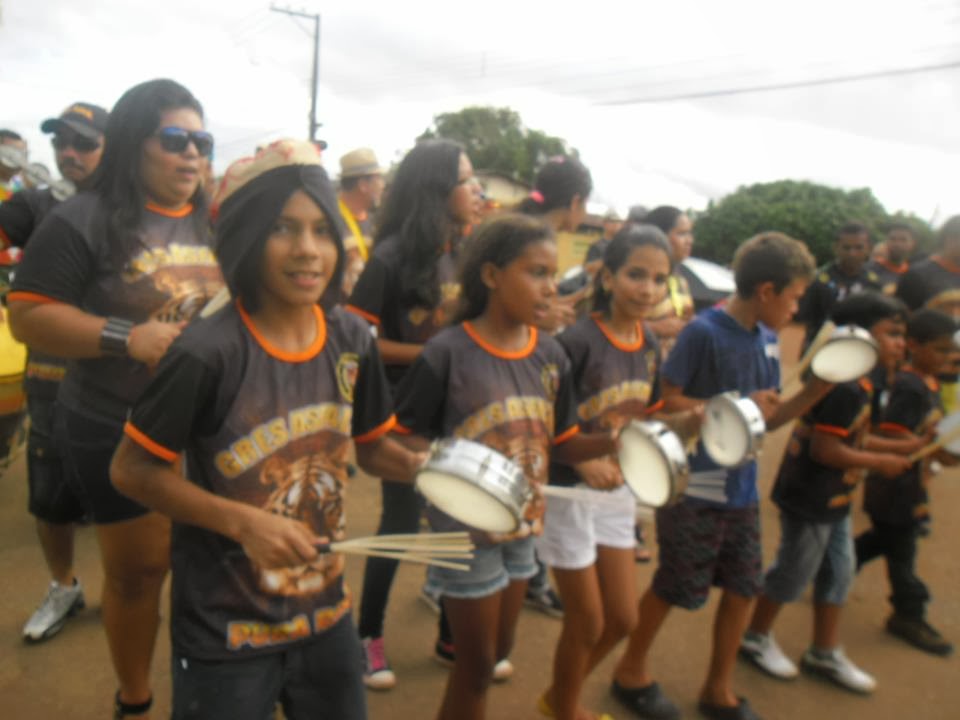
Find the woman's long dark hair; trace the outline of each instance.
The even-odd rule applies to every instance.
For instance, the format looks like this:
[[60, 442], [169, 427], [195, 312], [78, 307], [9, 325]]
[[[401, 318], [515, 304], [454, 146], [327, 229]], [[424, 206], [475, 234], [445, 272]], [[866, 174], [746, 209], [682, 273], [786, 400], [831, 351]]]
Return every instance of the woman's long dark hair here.
[[[142, 144], [159, 128], [161, 116], [164, 111], [186, 108], [193, 110], [203, 117], [202, 106], [185, 87], [170, 79], [156, 79], [139, 84], [126, 91], [111, 110], [104, 136], [104, 151], [93, 181], [93, 189], [99, 196], [106, 215], [106, 239], [110, 255], [118, 270], [122, 268], [142, 245], [140, 230], [146, 201], [141, 175]], [[207, 233], [207, 198], [200, 185], [191, 199], [194, 208], [193, 215], [199, 236]]]
[[482, 315], [488, 304], [489, 290], [483, 281], [481, 269], [488, 262], [499, 268], [503, 268], [522, 254], [527, 246], [534, 243], [554, 240], [554, 233], [548, 225], [535, 218], [515, 213], [495, 217], [482, 225], [467, 245], [460, 269], [461, 297], [459, 310], [455, 318], [455, 323], [474, 319]]
[[400, 259], [400, 302], [405, 306], [436, 307], [440, 301], [440, 290], [437, 278], [437, 259], [461, 230], [448, 209], [448, 198], [458, 184], [460, 157], [464, 149], [457, 143], [447, 140], [429, 140], [418, 143], [402, 160], [390, 187], [382, 217], [376, 233], [376, 243], [389, 236], [397, 236]]
[[[605, 250], [603, 258], [603, 268], [615, 275], [627, 261], [632, 251], [637, 247], [651, 246], [662, 250], [668, 259], [671, 272], [674, 264], [672, 251], [666, 234], [654, 224], [626, 224], [613, 238]], [[602, 286], [602, 270], [595, 275], [594, 283], [593, 310], [605, 313], [609, 312], [613, 295]]]

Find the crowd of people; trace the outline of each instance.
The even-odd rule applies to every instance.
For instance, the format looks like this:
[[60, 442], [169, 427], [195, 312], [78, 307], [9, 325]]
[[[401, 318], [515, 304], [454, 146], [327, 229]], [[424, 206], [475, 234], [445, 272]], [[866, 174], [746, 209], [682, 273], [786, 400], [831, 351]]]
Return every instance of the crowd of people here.
[[[174, 80], [152, 80], [129, 89], [110, 110], [79, 101], [40, 125], [51, 137], [61, 181], [34, 184], [26, 174], [27, 147], [17, 132], [0, 129], [0, 259], [15, 271], [4, 309], [9, 331], [30, 349], [25, 369], [29, 503], [50, 577], [48, 592], [22, 631], [29, 642], [51, 639], [86, 602], [74, 568], [74, 531], [79, 522], [94, 525], [103, 563], [102, 621], [117, 680], [114, 718], [151, 716], [150, 673], [166, 576], [171, 573], [172, 715], [176, 718], [270, 718], [279, 703], [286, 718], [366, 718], [366, 689], [387, 691], [398, 683], [387, 656], [384, 628], [396, 559], [368, 558], [355, 623], [341, 555], [325, 551], [328, 542], [346, 539], [345, 492], [358, 467], [381, 482], [380, 535], [418, 532], [424, 518], [434, 532], [468, 529], [477, 545], [467, 571], [428, 567], [422, 595], [439, 608], [436, 655], [452, 666], [436, 717], [445, 720], [498, 717], [488, 700], [489, 683], [509, 679], [516, 626], [525, 601], [562, 618], [549, 686], [530, 701], [543, 716], [571, 720], [606, 718], [585, 708], [580, 693], [589, 674], [625, 639], [610, 691], [631, 716], [669, 720], [681, 713], [656, 680], [649, 653], [672, 608], [696, 610], [720, 587], [707, 675], [697, 703], [704, 718], [749, 720], [759, 715], [733, 688], [738, 655], [780, 680], [811, 671], [857, 693], [870, 693], [877, 681], [848, 657], [840, 642], [842, 609], [859, 566], [884, 556], [891, 588], [888, 632], [933, 655], [947, 655], [953, 647], [926, 619], [931, 594], [916, 572], [917, 541], [930, 527], [928, 486], [938, 467], [957, 462], [945, 448], [917, 459], [957, 400], [957, 319], [960, 315], [960, 216], [944, 223], [934, 255], [918, 261], [911, 227], [893, 224], [875, 248], [867, 227], [853, 220], [837, 229], [834, 260], [819, 269], [804, 242], [770, 229], [742, 242], [730, 262], [737, 291], [698, 314], [682, 266], [694, 243], [692, 218], [675, 207], [636, 208], [625, 221], [610, 212], [577, 277], [557, 287], [557, 234], [581, 228], [593, 183], [589, 170], [575, 157], [553, 157], [541, 167], [529, 195], [517, 208], [489, 213], [467, 152], [452, 140], [421, 141], [403, 158], [389, 182], [373, 151], [362, 147], [341, 156], [338, 184], [329, 178], [317, 143], [280, 139], [212, 176], [213, 142], [199, 100]], [[659, 420], [694, 445], [708, 400], [730, 390], [753, 399], [769, 431], [796, 421], [771, 495], [781, 514], [779, 547], [771, 567], [762, 570], [756, 460], [723, 468], [697, 442], [689, 459], [692, 476], [717, 480], [723, 500], [683, 496], [656, 511], [657, 565], [650, 585], [639, 593], [635, 562], [651, 560], [633, 496], [616, 459], [619, 433], [629, 421]], [[413, 485], [435, 439], [460, 438], [484, 444], [516, 463], [534, 492], [516, 532], [480, 533], [426, 502]], [[808, 372], [794, 384], [781, 375], [777, 332], [792, 322], [804, 323], [810, 343], [827, 320], [868, 333], [879, 360], [869, 376], [836, 384]], [[813, 636], [797, 668], [771, 632], [779, 611], [813, 585]], [[854, 539], [850, 515], [854, 490], [863, 478], [870, 529]], [[546, 484], [603, 491], [616, 503], [543, 496]]]

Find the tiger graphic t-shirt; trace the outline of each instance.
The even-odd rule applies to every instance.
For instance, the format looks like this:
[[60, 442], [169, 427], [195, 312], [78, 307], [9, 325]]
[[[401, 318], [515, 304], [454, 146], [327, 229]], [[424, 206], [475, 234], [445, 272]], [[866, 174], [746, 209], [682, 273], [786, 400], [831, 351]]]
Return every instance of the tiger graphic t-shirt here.
[[[430, 340], [401, 383], [397, 393], [397, 430], [429, 438], [460, 438], [482, 443], [514, 461], [523, 471], [529, 483], [544, 485], [547, 481], [551, 447], [568, 439], [578, 432], [569, 360], [557, 341], [530, 326], [527, 346], [517, 351], [505, 351], [485, 342], [470, 322], [444, 329]], [[427, 512], [435, 530], [460, 530], [465, 526], [431, 506]], [[530, 503], [525, 519], [533, 523], [542, 519], [543, 503]]]
[[[118, 317], [138, 324], [151, 320], [175, 323], [193, 318], [223, 284], [208, 232], [199, 230], [191, 204], [175, 212], [148, 204], [143, 213], [138, 247], [123, 267], [117, 267], [106, 243], [106, 212], [95, 194], [83, 193], [61, 204], [46, 217], [31, 238], [15, 279], [11, 300], [66, 303], [99, 317]], [[102, 357], [70, 360], [57, 399], [70, 410], [115, 421], [123, 416], [149, 380], [149, 368], [129, 357]]]
[[[156, 456], [172, 462], [185, 451], [188, 479], [210, 492], [306, 523], [315, 534], [337, 541], [345, 537], [344, 496], [351, 439], [357, 443], [376, 440], [394, 425], [388, 389], [375, 342], [365, 322], [338, 308], [326, 314], [316, 307], [317, 335], [311, 347], [295, 355], [274, 348], [237, 303], [189, 326], [173, 345], [132, 412], [125, 431], [131, 439]], [[272, 569], [257, 566], [233, 540], [199, 527], [175, 524], [172, 543], [172, 642], [177, 652], [193, 658], [214, 660], [272, 652], [319, 635], [350, 611], [350, 599], [343, 582], [343, 555], [321, 554], [316, 561], [295, 567]]]

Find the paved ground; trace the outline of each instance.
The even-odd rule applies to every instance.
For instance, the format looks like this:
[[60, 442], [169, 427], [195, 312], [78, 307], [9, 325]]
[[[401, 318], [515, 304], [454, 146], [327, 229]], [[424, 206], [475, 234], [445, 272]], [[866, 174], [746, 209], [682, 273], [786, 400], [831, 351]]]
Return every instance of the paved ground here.
[[[22, 460], [0, 482], [0, 577], [5, 578], [0, 591], [0, 718], [100, 720], [108, 719], [114, 686], [99, 618], [100, 570], [96, 544], [91, 530], [80, 531], [77, 568], [86, 588], [88, 608], [50, 642], [28, 647], [20, 641], [20, 629], [44, 591], [47, 581], [26, 505]], [[878, 678], [879, 688], [872, 697], [857, 697], [808, 676], [789, 683], [772, 681], [746, 665], [737, 670], [737, 687], [767, 720], [827, 719], [960, 718], [960, 666], [957, 658], [939, 659], [914, 650], [884, 634], [886, 582], [882, 564], [874, 563], [857, 580], [844, 621], [843, 638], [850, 655]], [[400, 680], [395, 691], [369, 694], [371, 720], [433, 718], [444, 683], [445, 671], [429, 656], [435, 635], [435, 618], [417, 598], [423, 570], [409, 565], [400, 572], [387, 619], [388, 652]], [[960, 642], [960, 575], [956, 553], [960, 545], [960, 526], [951, 515], [960, 505], [960, 470], [939, 475], [933, 491], [935, 514], [932, 536], [921, 544], [920, 573], [936, 595], [930, 618], [948, 637]], [[676, 612], [667, 622], [653, 654], [657, 675], [667, 692], [681, 704], [686, 717], [697, 717], [695, 699], [705, 671], [714, 597], [707, 609], [694, 613]], [[498, 720], [535, 719], [534, 700], [547, 684], [559, 622], [527, 610], [521, 618], [516, 649], [512, 657], [518, 673], [510, 683], [491, 690], [489, 718]], [[379, 513], [378, 484], [360, 477], [351, 488], [349, 526], [354, 537], [373, 533]], [[787, 653], [799, 657], [809, 640], [811, 608], [807, 600], [785, 609], [776, 632]], [[622, 720], [628, 716], [609, 697], [607, 689], [614, 658], [610, 658], [589, 681], [585, 693], [586, 704]], [[154, 719], [169, 716], [169, 645], [164, 622], [154, 672], [157, 701]], [[784, 431], [769, 437], [761, 465], [762, 487], [765, 497], [783, 448]], [[777, 542], [778, 522], [772, 505], [763, 502], [764, 554], [769, 560]], [[362, 559], [348, 560], [348, 581], [359, 593]], [[638, 565], [638, 584], [645, 588], [653, 568]], [[857, 512], [856, 525], [862, 528], [864, 518]]]

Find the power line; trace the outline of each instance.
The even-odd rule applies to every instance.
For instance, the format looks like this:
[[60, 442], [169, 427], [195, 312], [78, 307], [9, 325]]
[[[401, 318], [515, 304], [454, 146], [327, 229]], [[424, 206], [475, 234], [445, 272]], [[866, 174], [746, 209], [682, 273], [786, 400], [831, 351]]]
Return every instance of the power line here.
[[881, 78], [940, 71], [960, 68], [960, 60], [951, 62], [906, 68], [898, 68], [879, 71], [791, 82], [694, 92], [630, 98], [618, 100], [605, 101], [594, 103], [603, 106], [612, 106], [655, 103], [694, 99], [701, 99], [752, 93], [767, 92], [863, 81]]

